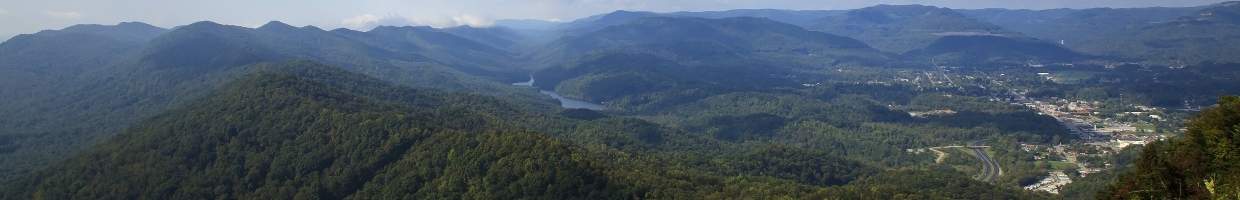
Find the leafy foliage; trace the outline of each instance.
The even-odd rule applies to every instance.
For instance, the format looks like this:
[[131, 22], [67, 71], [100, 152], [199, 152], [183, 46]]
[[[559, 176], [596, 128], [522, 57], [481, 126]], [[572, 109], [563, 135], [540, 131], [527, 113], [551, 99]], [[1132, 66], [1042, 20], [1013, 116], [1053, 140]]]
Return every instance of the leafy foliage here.
[[[140, 124], [87, 153], [13, 187], [22, 190], [8, 190], [7, 197], [45, 199], [88, 198], [128, 198], [151, 199], [182, 198], [378, 198], [382, 197], [463, 198], [539, 197], [548, 198], [624, 197], [595, 170], [569, 145], [541, 135], [520, 131], [455, 106], [439, 105], [451, 97], [383, 86], [381, 82], [328, 72], [324, 75], [319, 69], [299, 69], [301, 74], [315, 74], [321, 76], [309, 79], [287, 74], [262, 73], [238, 80], [211, 97]], [[401, 92], [396, 98], [422, 103], [414, 106], [387, 103], [351, 93], [382, 95], [370, 92]], [[327, 79], [333, 82], [321, 83], [311, 79]]]
[[[420, 32], [414, 29], [396, 38], [387, 38], [377, 33], [350, 34], [344, 31], [326, 31], [312, 27], [293, 27], [275, 21], [256, 29], [222, 25], [210, 22], [201, 22], [166, 30], [138, 23], [127, 23], [115, 26], [84, 25], [18, 37], [0, 45], [0, 71], [13, 73], [0, 73], [0, 95], [7, 97], [0, 104], [0, 135], [6, 139], [0, 146], [0, 179], [9, 179], [90, 147], [100, 139], [107, 138], [138, 121], [184, 103], [206, 96], [217, 87], [253, 70], [258, 63], [294, 60], [313, 60], [405, 85], [452, 90], [468, 90], [490, 95], [507, 96], [536, 105], [545, 100], [536, 93], [518, 90], [473, 74], [485, 75], [490, 72], [467, 73], [468, 69], [480, 69], [485, 63], [466, 64], [452, 61], [452, 57], [433, 54], [421, 57], [419, 53], [435, 52], [429, 48], [474, 48], [452, 52], [470, 55], [480, 62], [484, 58], [505, 59], [508, 55], [491, 47], [433, 30]], [[419, 44], [402, 46], [378, 46], [368, 42], [382, 38], [389, 44]], [[422, 40], [479, 44], [474, 46], [436, 43], [424, 44]], [[467, 53], [476, 51], [497, 53], [484, 55]], [[461, 68], [449, 67], [443, 63], [450, 63]]]
[[898, 171], [886, 173], [882, 175], [861, 181], [857, 184], [824, 191], [818, 194], [824, 197], [847, 199], [1025, 199], [1048, 198], [1043, 194], [1020, 193], [1017, 188], [1000, 188], [990, 187], [985, 183], [973, 180], [958, 174], [947, 173], [943, 171], [948, 169], [925, 171]]
[[1229, 96], [1220, 98], [1218, 106], [1204, 111], [1190, 121], [1188, 131], [1182, 138], [1148, 145], [1135, 163], [1135, 169], [1120, 176], [1110, 189], [1099, 196], [1103, 198], [1119, 199], [1130, 198], [1188, 198], [1205, 199], [1212, 198], [1223, 199], [1240, 197], [1240, 166], [1235, 160], [1240, 154], [1240, 145], [1236, 145], [1240, 137], [1240, 97]]
[[[884, 82], [919, 69], [887, 66], [926, 58], [965, 65], [1019, 64], [1029, 61], [1074, 61], [1087, 56], [974, 19], [949, 9], [920, 6], [881, 6], [852, 11], [789, 11], [761, 10], [664, 14], [622, 11], [562, 24], [552, 34], [494, 28], [379, 27], [368, 32], [290, 26], [276, 21], [253, 29], [202, 22], [167, 30], [137, 24], [82, 26], [18, 37], [0, 46], [0, 79], [0, 95], [7, 97], [0, 107], [0, 199], [162, 199], [187, 198], [302, 199], [790, 199], [799, 198], [890, 199], [1025, 199], [1050, 197], [1015, 188], [1050, 167], [1035, 164], [1018, 143], [1053, 143], [1073, 139], [1056, 120], [1020, 107], [976, 97], [996, 91], [978, 86], [931, 88]], [[1040, 80], [1011, 83], [1033, 85], [1032, 94], [1108, 101], [1118, 95], [1162, 106], [1235, 91], [1231, 64], [1203, 63], [1187, 69], [1129, 68], [964, 69], [985, 72], [1076, 71], [1090, 75], [1068, 84]], [[1225, 179], [1235, 166], [1228, 164], [1228, 120], [1194, 124], [1197, 139], [1152, 146], [1150, 151], [1181, 152], [1186, 158], [1164, 156], [1138, 161], [1135, 169], [1181, 169], [1126, 175], [1116, 191], [1134, 192], [1133, 188], [1188, 188], [1173, 194], [1200, 198], [1203, 191], [1228, 193], [1235, 184]], [[993, 183], [969, 180], [971, 157], [949, 156], [947, 167], [909, 149], [959, 144], [984, 141], [996, 161], [1004, 165], [1005, 175]], [[507, 85], [533, 75], [538, 88], [610, 106], [608, 111], [560, 109], [532, 89]], [[1236, 21], [1223, 3], [1212, 17], [1172, 21], [1199, 31]], [[1195, 39], [1147, 43], [1174, 49], [1208, 40], [1208, 34]], [[1150, 177], [1188, 180], [1189, 184], [1162, 186], [1146, 184]], [[943, 115], [913, 116], [911, 111], [952, 110]], [[826, 34], [782, 22], [807, 26], [822, 21]], [[544, 47], [535, 46], [541, 39], [564, 36]], [[898, 58], [868, 45], [894, 52], [912, 51]], [[1076, 186], [1075, 196], [1099, 189]], [[1083, 182], [1104, 182], [1110, 174]], [[1210, 147], [1191, 151], [1190, 145]], [[518, 58], [520, 50], [534, 52]]]
[[[85, 153], [56, 166], [4, 186], [1, 197], [43, 199], [90, 198], [162, 199], [171, 198], [329, 198], [482, 198], [678, 198], [695, 197], [718, 198], [741, 196], [760, 198], [807, 196], [878, 173], [868, 165], [805, 148], [757, 143], [711, 146], [711, 141], [676, 135], [665, 135], [666, 129], [622, 119], [599, 118], [577, 121], [514, 110], [488, 97], [395, 87], [385, 82], [305, 62], [264, 66], [204, 98], [137, 124]], [[635, 144], [615, 143], [633, 137]], [[539, 134], [532, 130], [547, 130], [551, 135]], [[577, 127], [555, 128], [559, 125], [571, 125]], [[554, 135], [573, 143], [548, 136]]]

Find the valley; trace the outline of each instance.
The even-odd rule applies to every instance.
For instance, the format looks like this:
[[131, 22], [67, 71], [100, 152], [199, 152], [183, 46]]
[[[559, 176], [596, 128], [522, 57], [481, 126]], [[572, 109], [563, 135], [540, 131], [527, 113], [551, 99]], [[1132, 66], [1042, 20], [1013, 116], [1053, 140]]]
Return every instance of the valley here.
[[[1011, 9], [958, 9], [920, 5], [878, 5], [846, 10], [751, 9], [671, 12], [613, 11], [567, 21], [499, 20], [484, 26], [464, 25], [445, 27], [370, 24], [369, 30], [290, 25], [277, 20], [250, 27], [205, 21], [162, 27], [134, 21], [111, 25], [78, 25], [16, 36], [0, 44], [0, 199], [1127, 199], [1187, 199], [1240, 197], [1236, 187], [1235, 143], [1240, 75], [1234, 33], [1240, 33], [1240, 2], [1184, 7], [1027, 10]], [[1187, 183], [1172, 188], [1153, 181], [1174, 180]]]

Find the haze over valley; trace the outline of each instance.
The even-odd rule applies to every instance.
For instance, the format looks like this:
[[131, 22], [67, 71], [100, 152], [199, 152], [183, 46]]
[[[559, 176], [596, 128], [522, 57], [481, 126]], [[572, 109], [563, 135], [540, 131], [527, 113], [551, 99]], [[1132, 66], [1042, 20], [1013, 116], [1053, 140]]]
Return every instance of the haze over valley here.
[[[129, 17], [157, 20], [75, 25], [37, 32], [30, 29], [70, 22], [30, 20], [15, 24], [12, 8], [47, 7], [46, 3], [0, 3], [0, 31], [23, 31], [0, 44], [0, 199], [1226, 199], [1240, 196], [1240, 85], [1240, 2], [1173, 2], [1135, 1], [1109, 4], [1105, 1], [1020, 3], [951, 0], [916, 4], [842, 1], [828, 6], [809, 1], [735, 2], [559, 1], [484, 4], [429, 2], [410, 9], [431, 14], [351, 15], [358, 7], [315, 2], [292, 7], [322, 9], [302, 12], [271, 11], [301, 22], [226, 23], [255, 15], [252, 9], [279, 9], [265, 2], [238, 9], [236, 16], [206, 12], [217, 5], [150, 4], [187, 12], [152, 11], [149, 16], [116, 14], [120, 8], [96, 8], [98, 20]], [[445, 12], [488, 9], [497, 15], [530, 16], [510, 19]], [[77, 19], [92, 16], [48, 11], [47, 16]], [[307, 12], [340, 19], [329, 27]], [[193, 23], [169, 24], [189, 16], [209, 16]], [[377, 0], [358, 5], [407, 5]], [[62, 2], [75, 8], [94, 4]]]

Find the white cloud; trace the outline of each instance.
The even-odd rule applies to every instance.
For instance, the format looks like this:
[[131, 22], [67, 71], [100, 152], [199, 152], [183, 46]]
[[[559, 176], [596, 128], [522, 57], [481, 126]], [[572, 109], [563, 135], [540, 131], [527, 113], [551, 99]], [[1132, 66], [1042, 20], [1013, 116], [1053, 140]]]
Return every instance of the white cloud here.
[[396, 15], [384, 16], [379, 16], [372, 14], [364, 14], [362, 15], [356, 16], [344, 19], [340, 22], [344, 27], [356, 30], [367, 30], [379, 26], [407, 26], [418, 25], [415, 23], [408, 18]]
[[490, 18], [467, 14], [462, 14], [453, 16], [427, 17], [420, 17], [410, 18], [409, 21], [411, 21], [415, 24], [436, 27], [450, 27], [467, 25], [474, 27], [488, 27], [494, 25], [494, 20], [490, 19]]
[[83, 16], [81, 13], [73, 11], [45, 11], [44, 14], [50, 17], [61, 19], [78, 19], [82, 17]]
[[494, 20], [488, 18], [472, 15], [465, 14], [463, 15], [459, 15], [452, 18], [453, 26], [467, 25], [474, 27], [488, 27], [494, 25]]
[[494, 20], [489, 18], [475, 15], [464, 14], [449, 17], [445, 16], [437, 17], [405, 17], [397, 15], [383, 16], [379, 16], [372, 14], [364, 14], [340, 20], [343, 27], [359, 30], [367, 30], [379, 26], [421, 26], [444, 27], [450, 27], [466, 25], [476, 27], [488, 27], [494, 25]]
[[361, 15], [344, 19], [341, 22], [342, 25], [348, 28], [352, 28], [357, 29], [365, 28], [374, 24], [378, 22], [381, 18], [377, 16], [370, 14]]
[[0, 8], [0, 15], [5, 15], [9, 14], [9, 11], [6, 10], [2, 8]]

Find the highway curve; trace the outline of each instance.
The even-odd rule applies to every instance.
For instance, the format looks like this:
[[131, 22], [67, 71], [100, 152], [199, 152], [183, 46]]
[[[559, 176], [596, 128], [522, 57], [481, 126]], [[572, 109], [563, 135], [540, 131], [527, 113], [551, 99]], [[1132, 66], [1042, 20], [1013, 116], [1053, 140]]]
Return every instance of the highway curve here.
[[981, 173], [976, 176], [977, 180], [988, 182], [992, 182], [996, 179], [1001, 175], [1001, 169], [998, 163], [992, 159], [982, 150], [984, 148], [973, 147], [969, 147], [982, 164], [982, 168]]

